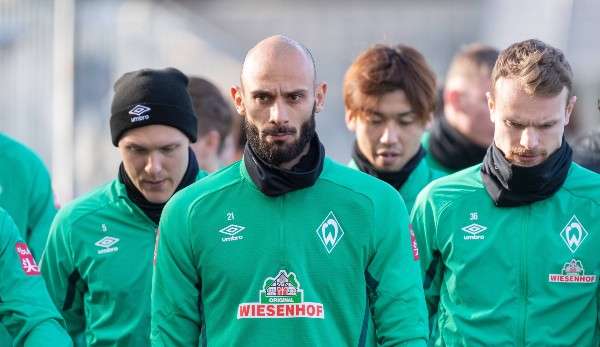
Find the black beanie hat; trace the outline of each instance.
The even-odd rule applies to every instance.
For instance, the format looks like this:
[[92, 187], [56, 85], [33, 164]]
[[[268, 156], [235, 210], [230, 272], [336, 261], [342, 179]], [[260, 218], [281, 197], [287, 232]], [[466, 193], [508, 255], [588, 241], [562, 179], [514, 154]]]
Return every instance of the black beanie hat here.
[[154, 124], [159, 124], [171, 126], [180, 130], [189, 138], [192, 143], [197, 140], [197, 120], [187, 88], [188, 78], [180, 71], [174, 68], [168, 68], [160, 70], [144, 69], [126, 73], [115, 82], [114, 87], [115, 93], [111, 108], [110, 128], [113, 145], [117, 146], [120, 139], [127, 130]]

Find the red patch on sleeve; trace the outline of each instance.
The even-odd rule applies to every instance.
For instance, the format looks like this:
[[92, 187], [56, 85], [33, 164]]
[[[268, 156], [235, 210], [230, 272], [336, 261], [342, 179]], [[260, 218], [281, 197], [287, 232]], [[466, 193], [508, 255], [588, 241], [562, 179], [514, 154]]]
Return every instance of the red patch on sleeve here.
[[412, 251], [413, 253], [413, 259], [415, 260], [419, 260], [419, 251], [416, 238], [412, 227], [412, 224], [409, 224], [410, 238]]
[[21, 265], [24, 272], [29, 276], [40, 275], [39, 267], [36, 263], [26, 243], [22, 242], [16, 242], [16, 251], [19, 256]]

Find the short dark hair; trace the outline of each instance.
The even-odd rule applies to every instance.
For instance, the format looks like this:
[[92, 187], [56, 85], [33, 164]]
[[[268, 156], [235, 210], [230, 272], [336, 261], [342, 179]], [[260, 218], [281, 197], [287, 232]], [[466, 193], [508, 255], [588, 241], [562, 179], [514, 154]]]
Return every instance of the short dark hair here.
[[446, 80], [448, 80], [459, 76], [463, 78], [478, 78], [484, 74], [489, 78], [500, 52], [496, 48], [479, 43], [472, 43], [463, 47], [454, 55], [446, 76]]
[[190, 76], [189, 78], [188, 91], [191, 97], [194, 110], [197, 116], [198, 124], [198, 138], [204, 137], [209, 131], [216, 130], [220, 136], [219, 153], [224, 145], [224, 140], [230, 132], [232, 127], [234, 114], [232, 107], [225, 99], [217, 87], [209, 81], [200, 77]]
[[346, 72], [343, 89], [345, 107], [349, 110], [356, 111], [369, 107], [375, 107], [384, 94], [398, 90], [403, 90], [413, 110], [422, 122], [425, 123], [430, 120], [431, 114], [435, 108], [436, 86], [435, 75], [420, 52], [413, 48], [405, 45], [389, 46], [379, 44], [360, 54]]

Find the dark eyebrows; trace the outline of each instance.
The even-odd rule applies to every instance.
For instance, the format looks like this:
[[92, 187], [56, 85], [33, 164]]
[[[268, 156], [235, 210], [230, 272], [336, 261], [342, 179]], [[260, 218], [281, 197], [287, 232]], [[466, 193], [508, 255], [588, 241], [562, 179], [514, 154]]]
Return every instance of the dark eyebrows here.
[[288, 92], [283, 93], [287, 96], [294, 96], [298, 95], [303, 96], [308, 94], [308, 89], [299, 89]]
[[[395, 118], [401, 118], [414, 114], [414, 111], [413, 110], [409, 110], [404, 112], [393, 114], [392, 116]], [[370, 113], [374, 115], [382, 117], [386, 117], [387, 115], [383, 113], [370, 109], [364, 109], [365, 112]]]
[[255, 91], [251, 91], [251, 93], [250, 93], [252, 97], [263, 96], [271, 96], [275, 95], [270, 91], [266, 90], [253, 90]]

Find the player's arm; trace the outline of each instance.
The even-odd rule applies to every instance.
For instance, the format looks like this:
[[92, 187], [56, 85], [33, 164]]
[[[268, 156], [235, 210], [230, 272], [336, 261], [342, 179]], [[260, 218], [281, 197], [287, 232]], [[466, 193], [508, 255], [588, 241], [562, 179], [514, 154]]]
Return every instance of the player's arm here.
[[443, 265], [440, 252], [435, 239], [437, 225], [437, 221], [429, 193], [429, 189], [426, 188], [419, 194], [417, 198], [411, 214], [411, 226], [416, 238], [419, 250], [420, 262], [426, 301], [429, 314], [429, 318], [437, 315], [438, 308], [440, 297], [440, 290], [443, 277]]
[[82, 333], [85, 328], [85, 319], [83, 307], [84, 303], [84, 294], [86, 287], [75, 264], [73, 248], [71, 242], [71, 226], [67, 218], [63, 213], [59, 213], [52, 224], [45, 249], [42, 255], [41, 264], [41, 270], [47, 286], [50, 297], [65, 319], [68, 332], [74, 338]]
[[196, 262], [193, 255], [188, 224], [188, 217], [183, 208], [176, 204], [169, 203], [162, 212], [155, 254], [155, 263], [152, 290], [152, 301], [151, 338], [152, 346], [197, 346], [201, 334], [202, 318], [200, 295], [201, 285], [199, 276], [195, 266]]
[[29, 207], [27, 228], [26, 233], [26, 241], [30, 248], [36, 260], [40, 259], [46, 243], [51, 224], [56, 214], [55, 199], [52, 189], [50, 177], [48, 172], [40, 160], [30, 188], [30, 199], [31, 203]]
[[61, 346], [71, 346], [71, 340], [63, 327], [63, 321], [50, 299], [36, 263], [26, 243], [22, 240], [14, 223], [4, 211], [0, 211], [0, 272], [2, 280], [0, 282], [0, 323], [4, 325], [13, 337], [15, 346], [40, 347]]
[[374, 241], [374, 249], [365, 275], [367, 280], [367, 290], [369, 294], [369, 303], [378, 340], [381, 346], [425, 346], [428, 333], [427, 316], [419, 267], [417, 250], [411, 241], [408, 225], [408, 217], [405, 205], [399, 195], [391, 190], [385, 192], [385, 203], [374, 207], [375, 220]]

